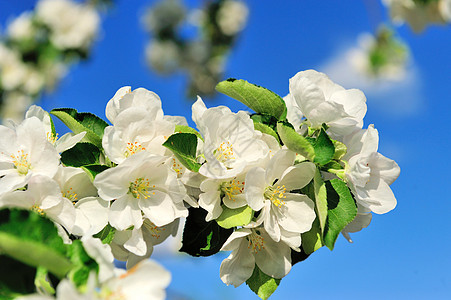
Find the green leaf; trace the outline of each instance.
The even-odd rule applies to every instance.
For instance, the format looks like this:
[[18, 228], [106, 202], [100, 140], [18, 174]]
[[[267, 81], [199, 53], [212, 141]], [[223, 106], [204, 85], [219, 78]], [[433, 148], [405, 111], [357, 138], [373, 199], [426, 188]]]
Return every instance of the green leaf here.
[[266, 134], [273, 136], [279, 143], [280, 145], [280, 140], [276, 132], [269, 126], [262, 123], [256, 122], [254, 119], [254, 129]]
[[45, 291], [46, 293], [51, 294], [55, 294], [55, 291], [51, 284], [47, 279], [48, 275], [49, 275], [48, 271], [44, 268], [42, 267], [38, 267], [36, 271], [36, 276], [34, 282], [37, 290]]
[[0, 277], [0, 299], [14, 299], [19, 296], [34, 293], [36, 292], [36, 287], [34, 283], [36, 271], [36, 269], [32, 267], [14, 259], [6, 255], [0, 255], [0, 264], [1, 268]]
[[326, 225], [327, 216], [328, 212], [327, 195], [326, 187], [321, 175], [320, 171], [317, 169], [315, 173], [314, 180], [314, 192], [315, 208], [317, 216], [321, 230], [321, 237], [324, 232], [324, 229]]
[[77, 110], [68, 108], [62, 108], [58, 109], [53, 109], [50, 113], [54, 115], [60, 119], [64, 124], [76, 134], [81, 132], [86, 131], [86, 134], [83, 140], [91, 143], [95, 145], [100, 149], [102, 149], [102, 139], [104, 130], [108, 125], [106, 122], [95, 115], [90, 113], [78, 113]]
[[58, 234], [53, 222], [33, 212], [16, 210], [9, 210], [5, 209], [0, 211], [0, 216], [2, 221], [0, 225], [0, 253], [5, 254], [13, 258], [30, 266], [37, 267], [41, 266], [60, 278], [63, 278], [68, 271], [72, 268], [72, 264], [65, 256], [66, 248]]
[[335, 152], [333, 158], [333, 159], [338, 160], [339, 160], [346, 154], [347, 150], [347, 148], [345, 144], [341, 142], [334, 140], [332, 140], [335, 150]]
[[64, 165], [68, 166], [77, 167], [81, 167], [87, 165], [99, 164], [99, 159], [101, 152], [98, 147], [91, 143], [87, 143], [81, 142], [83, 143], [78, 143], [73, 147], [61, 153], [61, 161]]
[[185, 226], [183, 234], [181, 251], [193, 256], [209, 256], [218, 252], [229, 236], [233, 233], [233, 229], [227, 229], [220, 227], [214, 220], [206, 223], [205, 218], [208, 212], [201, 208], [192, 208], [192, 207], [187, 210], [189, 210], [189, 214], [186, 220]]
[[170, 149], [180, 162], [188, 169], [194, 172], [198, 172], [201, 165], [197, 162], [196, 158], [197, 142], [197, 135], [190, 133], [176, 133], [171, 135], [163, 145], [167, 148]]
[[270, 127], [271, 129], [276, 130], [277, 126], [277, 122], [278, 122], [277, 118], [274, 117], [270, 115], [261, 113], [256, 113], [251, 115], [251, 119], [255, 122], [261, 123], [266, 125]]
[[276, 279], [271, 277], [264, 273], [259, 269], [256, 264], [254, 270], [250, 278], [246, 282], [246, 283], [252, 291], [258, 295], [261, 299], [265, 300], [269, 298], [274, 292], [280, 284], [281, 279]]
[[312, 144], [314, 149], [315, 155], [314, 162], [317, 163], [322, 166], [326, 164], [331, 161], [332, 158], [334, 157], [335, 151], [334, 145], [332, 141], [324, 130], [325, 129], [321, 129], [320, 133], [316, 139], [312, 140]]
[[244, 80], [228, 79], [228, 80], [217, 83], [216, 89], [217, 91], [229, 96], [241, 102], [257, 113], [265, 113], [275, 117], [279, 120], [286, 120], [287, 109], [284, 100], [277, 94], [267, 89], [254, 84], [252, 84]]
[[325, 182], [327, 192], [328, 212], [324, 234], [324, 244], [332, 251], [337, 238], [340, 232], [354, 219], [357, 214], [357, 207], [354, 199], [346, 183], [339, 179], [334, 179]]
[[100, 173], [107, 169], [109, 169], [109, 167], [105, 165], [93, 164], [89, 164], [91, 165], [85, 165], [81, 167], [89, 176], [92, 182], [93, 180], [94, 182], [95, 177]]
[[310, 254], [319, 249], [323, 246], [322, 238], [322, 234], [320, 224], [318, 220], [318, 218], [316, 218], [312, 225], [312, 228], [307, 232], [301, 234], [302, 245], [302, 249], [304, 250], [306, 254]]
[[227, 208], [226, 206], [223, 206], [223, 211], [219, 217], [216, 220], [219, 226], [228, 229], [249, 224], [252, 219], [253, 215], [253, 211], [250, 207], [246, 205], [246, 206], [240, 208], [234, 209]]
[[86, 252], [80, 240], [74, 240], [68, 249], [67, 254], [71, 261], [73, 266], [67, 276], [76, 286], [80, 287], [86, 284], [90, 273], [92, 271], [98, 272], [98, 265]]
[[310, 142], [304, 137], [297, 133], [291, 125], [291, 124], [284, 122], [279, 122], [277, 125], [277, 131], [282, 141], [287, 147], [289, 149], [305, 157], [310, 161], [314, 161], [315, 157], [315, 152], [314, 148]]
[[98, 238], [105, 244], [110, 244], [112, 241], [113, 240], [116, 229], [108, 224], [107, 224], [102, 231], [93, 236], [97, 238]]
[[177, 133], [191, 133], [196, 135], [199, 139], [203, 140], [203, 138], [200, 133], [196, 130], [188, 126], [184, 125], [175, 125], [175, 129], [174, 132]]

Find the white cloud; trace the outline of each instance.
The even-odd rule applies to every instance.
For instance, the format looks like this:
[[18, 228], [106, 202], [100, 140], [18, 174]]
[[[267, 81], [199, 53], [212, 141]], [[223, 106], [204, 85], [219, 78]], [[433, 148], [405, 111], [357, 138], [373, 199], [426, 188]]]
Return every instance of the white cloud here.
[[394, 117], [409, 117], [419, 114], [423, 105], [422, 88], [420, 74], [412, 58], [410, 60], [406, 70], [405, 75], [398, 79], [373, 79], [360, 72], [355, 66], [352, 61], [355, 53], [360, 50], [357, 46], [350, 46], [342, 48], [329, 60], [317, 68], [320, 71], [325, 73], [335, 82], [347, 88], [357, 88], [363, 91], [367, 97], [369, 107], [387, 115]]

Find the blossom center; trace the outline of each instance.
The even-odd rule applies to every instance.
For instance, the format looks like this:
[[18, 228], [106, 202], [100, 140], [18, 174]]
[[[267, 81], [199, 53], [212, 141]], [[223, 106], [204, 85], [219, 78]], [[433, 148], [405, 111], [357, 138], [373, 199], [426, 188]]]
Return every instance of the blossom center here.
[[177, 173], [177, 177], [179, 177], [183, 175], [183, 173], [184, 169], [182, 165], [177, 162], [175, 158], [172, 158], [172, 169]]
[[235, 201], [235, 196], [243, 193], [245, 181], [240, 181], [236, 179], [236, 176], [235, 178], [228, 182], [224, 182], [222, 183], [220, 188], [221, 190], [230, 200]]
[[146, 150], [146, 148], [141, 145], [141, 144], [137, 142], [132, 143], [128, 142], [126, 147], [125, 154], [124, 152], [125, 157], [128, 157], [139, 152]]
[[145, 222], [144, 225], [150, 232], [151, 236], [157, 239], [160, 238], [162, 232], [166, 230], [165, 228], [156, 226], [154, 223], [149, 221], [149, 223]]
[[264, 238], [254, 231], [252, 231], [252, 233], [246, 237], [249, 242], [248, 247], [250, 250], [251, 248], [254, 253], [257, 253], [263, 249], [265, 249], [264, 244]]
[[47, 135], [47, 140], [53, 145], [55, 144], [58, 138], [58, 133], [47, 132], [46, 137]]
[[34, 205], [30, 208], [30, 210], [35, 212], [42, 216], [45, 216], [45, 214], [44, 210], [37, 205], [36, 204]]
[[234, 153], [232, 144], [228, 141], [226, 142], [222, 142], [220, 145], [214, 152], [215, 157], [219, 160], [217, 161], [223, 162], [234, 159], [236, 159]]
[[264, 194], [265, 198], [270, 200], [274, 205], [278, 207], [282, 207], [285, 203], [284, 199], [286, 198], [286, 194], [285, 196], [286, 190], [285, 185], [281, 185], [283, 186], [278, 186], [274, 188], [275, 187], [271, 186], [267, 187]]
[[74, 192], [72, 188], [67, 189], [69, 190], [63, 192], [63, 197], [67, 198], [68, 199], [74, 204], [78, 201], [78, 194]]
[[11, 155], [12, 160], [13, 158], [13, 163], [18, 172], [22, 175], [26, 175], [31, 167], [31, 166], [28, 160], [28, 153], [25, 153], [24, 150], [21, 150], [17, 152], [17, 155]]
[[152, 188], [155, 188], [155, 186], [150, 186], [150, 181], [146, 178], [137, 178], [136, 180], [130, 183], [129, 191], [132, 195], [134, 198], [138, 199], [142, 198], [146, 199], [150, 197], [151, 195], [155, 195], [155, 192], [152, 192]]

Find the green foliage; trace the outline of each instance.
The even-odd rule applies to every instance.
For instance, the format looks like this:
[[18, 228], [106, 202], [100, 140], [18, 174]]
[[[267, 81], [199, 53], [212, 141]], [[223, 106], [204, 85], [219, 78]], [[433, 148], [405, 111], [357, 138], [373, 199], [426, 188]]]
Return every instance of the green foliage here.
[[273, 136], [279, 143], [280, 145], [280, 141], [279, 137], [275, 131], [269, 126], [262, 123], [256, 122], [254, 119], [254, 129], [266, 134]]
[[178, 251], [184, 252], [193, 256], [209, 256], [218, 252], [229, 236], [233, 233], [233, 229], [226, 229], [219, 226], [216, 221], [205, 222], [205, 218], [208, 212], [201, 208], [189, 208], [189, 214], [186, 220], [182, 241], [182, 248]]
[[188, 169], [194, 172], [198, 171], [201, 165], [197, 162], [196, 158], [197, 140], [197, 135], [190, 133], [176, 133], [171, 135], [163, 145], [164, 146], [172, 151], [179, 161]]
[[108, 224], [107, 224], [100, 232], [93, 236], [97, 238], [98, 238], [105, 244], [110, 244], [112, 241], [113, 240], [116, 229]]
[[2, 223], [0, 225], [0, 253], [5, 254], [17, 260], [34, 267], [41, 266], [48, 270], [61, 279], [71, 269], [72, 265], [70, 261], [66, 258], [66, 248], [58, 234], [54, 223], [34, 212], [15, 210], [5, 210], [0, 211]]
[[340, 160], [347, 152], [347, 148], [345, 144], [341, 142], [334, 140], [332, 140], [334, 148], [335, 148], [335, 152], [333, 158], [333, 159], [338, 160]]
[[80, 167], [88, 165], [98, 165], [101, 152], [98, 147], [91, 143], [87, 143], [83, 142], [84, 143], [78, 143], [73, 147], [61, 153], [61, 161], [64, 165], [69, 166], [76, 167]]
[[217, 91], [229, 96], [241, 102], [251, 109], [258, 113], [265, 113], [275, 117], [278, 120], [286, 120], [287, 109], [284, 100], [277, 94], [265, 88], [248, 82], [244, 80], [230, 79], [217, 83], [216, 89]]
[[314, 193], [315, 209], [321, 230], [321, 234], [323, 234], [326, 223], [328, 211], [327, 196], [327, 192], [325, 184], [322, 178], [319, 170], [317, 168], [314, 178], [313, 182], [314, 188]]
[[256, 264], [252, 275], [246, 282], [246, 283], [252, 291], [258, 295], [261, 299], [265, 300], [269, 298], [274, 292], [280, 284], [281, 279], [276, 279], [271, 277], [264, 273], [259, 269]]
[[322, 234], [320, 224], [318, 220], [318, 218], [316, 218], [312, 225], [312, 228], [307, 232], [301, 234], [302, 244], [302, 248], [306, 254], [310, 254], [319, 249], [323, 246], [322, 238]]
[[1, 268], [0, 277], [0, 299], [13, 299], [21, 295], [30, 294], [36, 292], [36, 288], [34, 284], [36, 269], [18, 261], [8, 256], [4, 255], [0, 255], [0, 264]]
[[253, 215], [253, 210], [249, 206], [245, 206], [240, 208], [235, 209], [231, 209], [223, 206], [223, 211], [219, 217], [216, 220], [219, 226], [228, 229], [249, 224], [252, 219]]
[[333, 250], [335, 242], [340, 232], [354, 219], [357, 214], [357, 207], [354, 199], [350, 191], [345, 182], [344, 182], [339, 179], [334, 179], [325, 182], [327, 192], [328, 214], [326, 222], [326, 226], [324, 232], [324, 237], [323, 239], [326, 246], [331, 250]]
[[86, 284], [90, 273], [94, 269], [98, 273], [98, 264], [86, 253], [80, 240], [74, 240], [68, 249], [67, 254], [71, 261], [73, 266], [67, 276], [76, 286], [82, 286]]
[[93, 180], [94, 182], [95, 177], [100, 173], [109, 168], [109, 167], [105, 165], [95, 164], [88, 164], [90, 165], [85, 165], [81, 167], [89, 176], [92, 182]]
[[67, 127], [77, 134], [85, 131], [86, 133], [84, 141], [92, 143], [100, 149], [102, 149], [102, 139], [105, 127], [109, 126], [106, 122], [95, 115], [90, 113], [78, 113], [77, 110], [68, 108], [61, 108], [59, 109], [53, 109], [50, 113], [54, 115], [60, 119]]
[[314, 148], [315, 156], [313, 161], [321, 166], [326, 164], [331, 161], [335, 154], [335, 148], [333, 143], [323, 128], [321, 130], [317, 138], [314, 139], [310, 138], [308, 139]]
[[311, 143], [307, 139], [301, 135], [297, 133], [290, 123], [284, 122], [279, 122], [277, 125], [277, 131], [282, 141], [286, 146], [289, 149], [305, 157], [310, 161], [314, 161], [315, 157], [315, 150]]
[[196, 135], [199, 139], [203, 140], [203, 138], [199, 132], [192, 128], [188, 126], [184, 125], [176, 125], [175, 128], [174, 132], [177, 133], [191, 133]]

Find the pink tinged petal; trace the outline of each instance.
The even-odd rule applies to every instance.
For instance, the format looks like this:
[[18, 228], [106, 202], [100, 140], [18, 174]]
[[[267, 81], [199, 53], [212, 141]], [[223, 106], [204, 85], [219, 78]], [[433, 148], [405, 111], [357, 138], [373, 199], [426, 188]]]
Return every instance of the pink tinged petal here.
[[141, 211], [135, 198], [128, 195], [123, 196], [114, 201], [110, 208], [109, 215], [109, 223], [114, 227], [119, 230], [124, 230], [132, 226], [136, 228], [140, 228], [143, 222], [142, 218]]
[[315, 164], [308, 162], [303, 162], [287, 169], [283, 174], [279, 181], [275, 184], [278, 186], [284, 185], [287, 191], [291, 191], [296, 189], [300, 189], [307, 185], [313, 178], [316, 171], [316, 167]]
[[311, 229], [312, 224], [316, 216], [314, 209], [314, 203], [308, 196], [299, 194], [293, 194], [287, 193], [286, 196], [285, 203], [281, 208], [273, 207], [279, 224], [283, 228], [288, 231], [301, 233], [306, 232]]
[[367, 207], [375, 213], [379, 214], [383, 214], [388, 212], [395, 208], [397, 203], [396, 199], [392, 191], [387, 183], [379, 178], [373, 176], [365, 187], [368, 194], [368, 198], [366, 199], [364, 205], [362, 202], [361, 204]]
[[266, 178], [266, 173], [264, 169], [259, 167], [257, 167], [248, 171], [245, 180], [245, 184], [244, 191], [247, 201], [249, 205], [253, 210], [258, 211], [262, 209], [264, 205], [265, 200], [264, 195], [265, 189], [267, 185]]
[[233, 251], [239, 248], [240, 245], [244, 237], [250, 235], [252, 231], [249, 229], [245, 228], [241, 228], [233, 232], [226, 241], [223, 245], [220, 251]]
[[163, 226], [170, 223], [175, 220], [178, 216], [175, 210], [175, 205], [171, 197], [167, 194], [158, 190], [152, 190], [149, 198], [140, 198], [138, 202], [139, 207], [147, 218], [151, 221], [158, 226]]
[[145, 255], [147, 251], [147, 247], [145, 242], [143, 238], [142, 230], [140, 229], [134, 229], [131, 236], [124, 244], [124, 248], [131, 252], [132, 253], [139, 256], [143, 256]]
[[220, 277], [223, 282], [227, 285], [232, 285], [237, 287], [246, 281], [252, 274], [255, 267], [255, 259], [253, 255], [248, 247], [248, 241], [242, 238], [238, 248], [231, 253], [230, 256], [223, 260], [220, 267]]
[[254, 254], [256, 263], [260, 270], [266, 274], [272, 277], [277, 278], [283, 278], [291, 269], [291, 249], [285, 243], [281, 242], [277, 243], [271, 239], [268, 235], [261, 231], [261, 236], [264, 242], [263, 248], [261, 250]]

